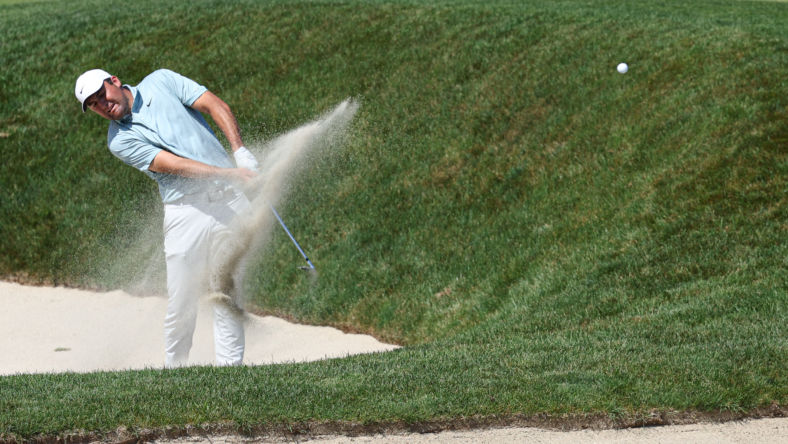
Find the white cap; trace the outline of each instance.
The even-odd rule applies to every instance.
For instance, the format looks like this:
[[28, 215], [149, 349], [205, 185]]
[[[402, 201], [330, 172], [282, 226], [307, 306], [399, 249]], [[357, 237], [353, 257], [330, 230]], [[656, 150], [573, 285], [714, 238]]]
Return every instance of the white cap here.
[[104, 80], [105, 80], [113, 76], [102, 69], [93, 69], [82, 74], [77, 80], [75, 88], [75, 94], [77, 98], [81, 103], [83, 112], [87, 111], [86, 110], [85, 100], [100, 89], [102, 87]]

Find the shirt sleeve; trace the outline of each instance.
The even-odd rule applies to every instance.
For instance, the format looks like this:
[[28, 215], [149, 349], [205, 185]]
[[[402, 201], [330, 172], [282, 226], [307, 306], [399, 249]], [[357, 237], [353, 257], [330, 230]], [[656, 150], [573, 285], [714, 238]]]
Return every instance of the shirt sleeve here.
[[170, 70], [163, 69], [156, 72], [163, 77], [168, 88], [184, 105], [191, 107], [194, 102], [208, 90], [207, 88], [190, 79]]
[[108, 145], [110, 152], [125, 163], [143, 172], [147, 172], [153, 160], [162, 150], [162, 149], [151, 144], [135, 138], [127, 137], [122, 134], [122, 130], [112, 125], [108, 135]]

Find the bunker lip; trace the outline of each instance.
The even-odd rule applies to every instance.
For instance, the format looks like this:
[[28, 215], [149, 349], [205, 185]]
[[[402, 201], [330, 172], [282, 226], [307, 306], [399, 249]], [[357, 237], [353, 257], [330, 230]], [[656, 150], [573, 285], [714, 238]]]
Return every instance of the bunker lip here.
[[[519, 414], [463, 417], [411, 423], [401, 422], [388, 422], [363, 424], [347, 421], [316, 421], [292, 423], [261, 424], [241, 427], [232, 423], [222, 423], [128, 430], [125, 426], [112, 431], [68, 432], [57, 435], [43, 435], [27, 438], [21, 438], [0, 435], [0, 444], [46, 444], [59, 443], [78, 444], [94, 442], [113, 444], [140, 444], [155, 441], [165, 442], [189, 438], [199, 438], [236, 437], [240, 441], [269, 442], [322, 440], [340, 437], [355, 437], [381, 435], [430, 434], [445, 432], [480, 431], [514, 427], [523, 428], [535, 428], [550, 431], [567, 432], [589, 430], [598, 431], [660, 426], [676, 426], [709, 423], [721, 424], [750, 419], [788, 418], [788, 406], [773, 405], [744, 412], [720, 411], [705, 412], [691, 411], [651, 411], [638, 414], [626, 414], [616, 418], [604, 413], [587, 414], [555, 415], [544, 413], [532, 415]], [[432, 438], [429, 442], [441, 442]]]

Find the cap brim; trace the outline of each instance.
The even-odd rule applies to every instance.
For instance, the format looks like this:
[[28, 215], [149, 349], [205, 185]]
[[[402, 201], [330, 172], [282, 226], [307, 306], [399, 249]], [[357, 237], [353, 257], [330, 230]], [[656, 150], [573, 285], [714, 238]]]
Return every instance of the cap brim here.
[[95, 90], [86, 95], [84, 101], [82, 101], [82, 110], [84, 114], [88, 108], [86, 104], [87, 99], [100, 90], [104, 83], [107, 79], [105, 79], [100, 82]]

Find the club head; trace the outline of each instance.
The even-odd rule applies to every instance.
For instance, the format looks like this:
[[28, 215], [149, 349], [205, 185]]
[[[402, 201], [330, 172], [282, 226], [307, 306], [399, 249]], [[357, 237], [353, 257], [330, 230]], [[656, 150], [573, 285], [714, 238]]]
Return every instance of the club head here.
[[316, 269], [312, 267], [306, 266], [301, 266], [297, 268], [299, 269], [308, 272], [316, 273]]
[[316, 280], [317, 276], [317, 272], [315, 268], [307, 266], [301, 266], [297, 268], [302, 271], [306, 272], [313, 281]]

